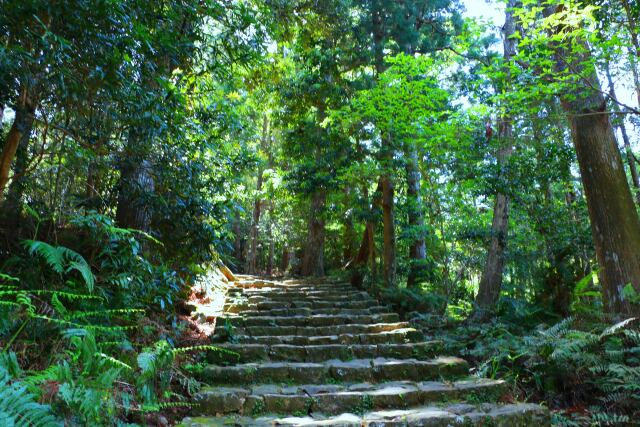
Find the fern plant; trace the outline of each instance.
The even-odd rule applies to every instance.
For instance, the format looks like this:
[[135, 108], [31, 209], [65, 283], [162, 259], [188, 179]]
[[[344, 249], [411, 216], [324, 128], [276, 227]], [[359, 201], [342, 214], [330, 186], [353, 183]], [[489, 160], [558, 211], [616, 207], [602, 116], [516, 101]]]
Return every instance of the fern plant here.
[[32, 240], [25, 240], [23, 243], [27, 249], [30, 255], [37, 255], [43, 258], [47, 263], [49, 267], [59, 274], [68, 273], [74, 270], [80, 273], [89, 292], [92, 292], [95, 284], [95, 278], [87, 261], [78, 253], [68, 248], [61, 246], [53, 246], [45, 242]]
[[41, 404], [37, 402], [35, 396], [28, 391], [27, 386], [23, 382], [12, 380], [8, 370], [3, 366], [0, 365], [0, 425], [9, 427], [14, 426], [47, 427], [56, 427], [64, 425], [53, 414], [50, 406]]

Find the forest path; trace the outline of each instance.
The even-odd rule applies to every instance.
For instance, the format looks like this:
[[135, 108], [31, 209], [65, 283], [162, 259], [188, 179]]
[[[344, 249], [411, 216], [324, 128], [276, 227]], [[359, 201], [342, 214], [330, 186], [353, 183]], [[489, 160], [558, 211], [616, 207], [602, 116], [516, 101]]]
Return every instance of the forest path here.
[[432, 426], [476, 425], [517, 426], [544, 426], [550, 424], [548, 412], [540, 406], [529, 404], [496, 404], [507, 389], [503, 381], [470, 377], [468, 364], [460, 358], [438, 355], [440, 343], [425, 341], [421, 333], [400, 320], [398, 315], [363, 292], [346, 283], [295, 280], [270, 281], [251, 278], [236, 281], [229, 290], [225, 307], [225, 323], [212, 338], [223, 348], [238, 353], [233, 357], [223, 352], [212, 352], [200, 379], [208, 385], [196, 397], [198, 417], [185, 418], [181, 424], [186, 427], [207, 426], [266, 426], [270, 425], [331, 426], [391, 425]]

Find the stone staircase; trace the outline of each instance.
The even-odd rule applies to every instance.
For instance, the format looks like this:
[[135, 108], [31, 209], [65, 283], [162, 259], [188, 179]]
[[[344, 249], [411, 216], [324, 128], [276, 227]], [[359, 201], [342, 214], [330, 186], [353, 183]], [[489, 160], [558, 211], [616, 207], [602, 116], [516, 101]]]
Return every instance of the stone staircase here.
[[224, 351], [210, 352], [201, 380], [208, 385], [196, 396], [197, 406], [193, 411], [200, 416], [183, 419], [184, 427], [209, 426], [268, 426], [273, 425], [324, 426], [550, 426], [548, 411], [536, 404], [496, 404], [506, 390], [505, 382], [468, 377], [469, 365], [460, 358], [439, 355], [439, 342], [424, 341], [422, 334], [367, 294], [344, 283], [297, 281], [272, 282], [247, 278], [234, 283], [228, 292], [223, 323], [212, 338]]

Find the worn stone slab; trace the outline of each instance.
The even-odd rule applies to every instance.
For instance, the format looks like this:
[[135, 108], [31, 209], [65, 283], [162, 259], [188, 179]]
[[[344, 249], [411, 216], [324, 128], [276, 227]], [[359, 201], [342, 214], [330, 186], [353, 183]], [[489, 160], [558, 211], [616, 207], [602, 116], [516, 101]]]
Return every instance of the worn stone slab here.
[[[363, 412], [390, 408], [401, 409], [423, 405], [432, 402], [463, 398], [473, 395], [475, 403], [482, 400], [477, 396], [497, 396], [504, 391], [504, 383], [500, 381], [477, 381], [450, 383], [415, 383], [406, 381], [390, 382], [379, 384], [362, 383], [349, 386], [341, 385], [265, 386], [256, 386], [245, 389], [221, 389], [225, 392], [216, 392], [216, 390], [206, 390], [208, 406], [203, 406], [200, 411], [213, 410], [217, 413], [255, 414], [257, 408], [265, 412], [291, 413], [300, 411], [329, 414], [338, 414], [342, 412]], [[206, 401], [203, 397], [198, 401]]]
[[203, 379], [215, 384], [248, 384], [254, 382], [268, 383], [275, 382], [302, 384], [321, 384], [330, 380], [344, 382], [377, 382], [401, 380], [409, 380], [420, 381], [444, 377], [449, 378], [468, 374], [468, 365], [464, 360], [456, 358], [439, 358], [434, 360], [422, 361], [411, 359], [404, 360], [390, 359], [356, 359], [348, 361], [331, 360], [323, 363], [291, 362], [276, 362], [252, 363], [229, 366], [210, 365], [205, 367], [202, 374]]
[[319, 413], [306, 416], [268, 416], [253, 418], [238, 415], [219, 418], [185, 418], [180, 426], [184, 427], [245, 426], [287, 425], [294, 426], [374, 426], [378, 427], [395, 426], [452, 427], [460, 426], [533, 427], [546, 427], [551, 426], [549, 410], [539, 405], [523, 403], [516, 404], [490, 405], [479, 408], [473, 405], [454, 405], [442, 407], [429, 406], [407, 409], [385, 410], [369, 412], [363, 415], [358, 415], [354, 413], [346, 413], [331, 417]]

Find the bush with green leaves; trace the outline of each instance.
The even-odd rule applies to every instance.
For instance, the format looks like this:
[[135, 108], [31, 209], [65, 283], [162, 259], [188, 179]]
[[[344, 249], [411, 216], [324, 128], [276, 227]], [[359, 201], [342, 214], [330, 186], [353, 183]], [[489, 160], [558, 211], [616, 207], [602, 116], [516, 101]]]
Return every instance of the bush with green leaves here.
[[517, 396], [546, 402], [552, 408], [558, 409], [554, 416], [558, 425], [574, 426], [585, 425], [623, 425], [637, 419], [640, 415], [640, 330], [637, 319], [633, 318], [615, 322], [606, 316], [592, 317], [584, 315], [565, 319], [550, 327], [543, 324], [537, 324], [539, 311], [533, 310], [524, 317], [498, 320], [485, 324], [455, 323], [445, 330], [434, 331], [434, 337], [444, 340], [445, 352], [461, 355], [476, 364], [476, 375], [506, 379], [514, 385], [513, 393]]
[[[103, 425], [115, 420], [142, 422], [152, 413], [169, 408], [189, 407], [186, 398], [197, 390], [199, 383], [178, 368], [177, 359], [185, 352], [214, 349], [209, 346], [174, 348], [175, 336], [181, 332], [177, 322], [173, 328], [152, 322], [146, 315], [165, 316], [165, 320], [176, 320], [174, 303], [185, 290], [185, 278], [162, 263], [155, 265], [145, 257], [145, 253], [140, 237], [157, 244], [149, 235], [116, 227], [108, 218], [94, 213], [72, 221], [79, 238], [73, 249], [36, 240], [24, 241], [24, 252], [13, 256], [4, 266], [11, 274], [0, 274], [0, 341], [6, 368], [13, 378], [6, 383], [24, 384], [28, 393], [15, 395], [26, 402], [32, 402], [33, 411], [48, 411], [59, 419], [74, 425]], [[20, 354], [20, 363], [31, 370], [21, 371], [15, 353]], [[20, 419], [9, 413], [5, 418], [17, 423]], [[9, 389], [6, 399], [13, 398]], [[40, 400], [51, 406], [39, 405]]]

